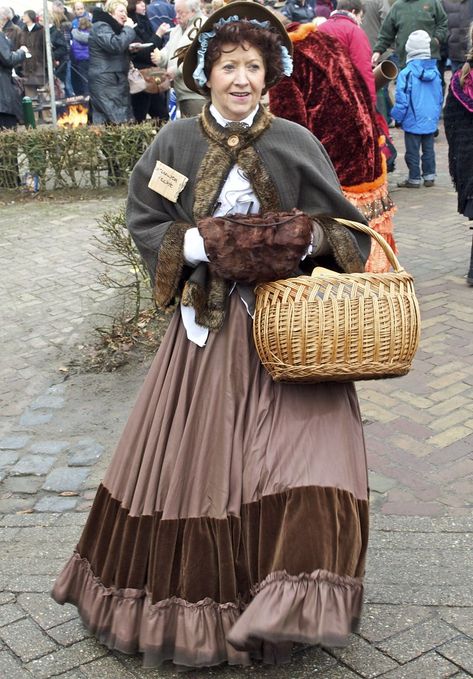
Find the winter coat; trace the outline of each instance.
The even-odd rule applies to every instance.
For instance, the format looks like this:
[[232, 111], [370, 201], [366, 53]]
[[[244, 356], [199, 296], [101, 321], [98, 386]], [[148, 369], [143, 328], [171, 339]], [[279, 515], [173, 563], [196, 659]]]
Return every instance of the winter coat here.
[[62, 34], [64, 38], [67, 49], [68, 58], [70, 53], [70, 48], [72, 37], [71, 33], [72, 31], [72, 21], [66, 18], [60, 22], [58, 29]]
[[131, 12], [129, 15], [132, 20], [136, 23], [135, 30], [138, 42], [145, 43], [152, 43], [152, 46], [140, 50], [132, 54], [131, 57], [134, 66], [138, 68], [146, 68], [152, 66], [151, 53], [155, 48], [161, 49], [163, 46], [163, 39], [156, 35], [151, 23], [147, 16]]
[[391, 115], [395, 121], [399, 123], [404, 131], [414, 134], [431, 134], [437, 130], [443, 102], [443, 96], [441, 80], [435, 59], [414, 59], [401, 71], [398, 77], [396, 87], [396, 99], [395, 104], [391, 111]]
[[374, 52], [384, 53], [393, 43], [400, 60], [401, 68], [406, 64], [406, 58], [405, 45], [411, 32], [418, 30], [425, 30], [431, 37], [431, 57], [438, 59], [440, 55], [440, 45], [447, 40], [448, 21], [447, 16], [439, 0], [397, 0], [387, 15], [381, 27], [378, 39], [373, 49]]
[[69, 48], [63, 33], [60, 28], [56, 28], [54, 25], [50, 27], [50, 34], [54, 74], [64, 82], [66, 75], [67, 64], [69, 56]]
[[473, 71], [468, 75], [462, 88], [460, 82], [460, 74], [458, 70], [452, 77], [444, 110], [444, 120], [445, 130], [448, 146], [449, 171], [457, 192], [457, 208], [459, 213], [473, 220]]
[[469, 28], [470, 24], [473, 20], [473, 0], [443, 0], [443, 6], [448, 18], [447, 54], [450, 59], [457, 62], [464, 62], [469, 46], [468, 42], [469, 38]]
[[287, 0], [285, 6], [281, 9], [281, 13], [288, 18], [290, 22], [306, 23], [311, 22], [315, 15], [313, 7], [307, 2], [303, 5], [300, 0]]
[[13, 82], [12, 75], [12, 68], [15, 68], [25, 60], [26, 56], [23, 50], [12, 51], [9, 39], [0, 31], [0, 113], [16, 116], [18, 121], [22, 122], [23, 118], [21, 100], [21, 98]]
[[46, 83], [45, 68], [45, 47], [44, 28], [38, 24], [35, 24], [30, 32], [26, 27], [22, 30], [21, 45], [25, 45], [33, 56], [23, 63], [23, 75], [26, 85], [42, 86]]
[[89, 60], [89, 53], [88, 40], [89, 42], [90, 29], [84, 30], [73, 28], [72, 31], [71, 54], [72, 60], [75, 62]]
[[93, 15], [93, 23], [89, 38], [89, 83], [94, 123], [98, 124], [107, 122], [120, 123], [126, 122], [132, 118], [131, 103], [127, 76], [130, 64], [129, 45], [137, 39], [133, 28], [121, 25], [108, 13], [96, 8]]
[[391, 6], [388, 0], [366, 0], [365, 5], [365, 9], [362, 20], [361, 27], [367, 35], [371, 45], [373, 47], [377, 41], [379, 32], [382, 24], [389, 11]]
[[167, 23], [172, 26], [174, 25], [176, 16], [175, 13], [174, 5], [166, 0], [159, 0], [156, 2], [150, 2], [147, 8], [147, 15], [150, 21], [154, 31], [156, 31], [162, 23]]
[[331, 15], [329, 19], [318, 27], [321, 32], [326, 33], [336, 38], [343, 44], [349, 55], [353, 64], [362, 76], [368, 87], [372, 100], [376, 105], [376, 94], [371, 60], [372, 52], [368, 37], [355, 20], [348, 12], [338, 12]]

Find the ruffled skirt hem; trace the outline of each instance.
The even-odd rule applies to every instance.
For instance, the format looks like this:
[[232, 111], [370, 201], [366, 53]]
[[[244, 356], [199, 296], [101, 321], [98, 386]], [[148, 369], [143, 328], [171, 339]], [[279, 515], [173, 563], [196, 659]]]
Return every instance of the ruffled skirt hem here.
[[330, 646], [343, 646], [357, 626], [362, 607], [363, 587], [361, 579], [337, 575], [323, 570], [293, 576], [284, 571], [273, 572], [252, 590], [252, 599], [248, 606], [241, 602], [218, 603], [208, 598], [195, 603], [176, 597], [154, 603], [146, 590], [107, 588], [94, 574], [88, 560], [74, 553], [55, 584], [52, 595], [59, 604], [70, 603], [76, 605], [85, 624], [101, 643], [110, 649], [126, 653], [143, 652], [143, 667], [154, 667], [168, 660], [181, 667], [206, 667], [223, 663], [249, 665], [254, 660], [262, 660], [269, 664], [289, 662], [294, 645], [299, 643]]

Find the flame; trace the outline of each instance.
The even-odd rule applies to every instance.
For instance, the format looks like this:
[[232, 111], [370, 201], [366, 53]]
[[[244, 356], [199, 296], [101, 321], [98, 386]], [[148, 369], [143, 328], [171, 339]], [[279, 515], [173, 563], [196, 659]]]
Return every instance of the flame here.
[[65, 127], [75, 127], [87, 125], [88, 115], [87, 108], [80, 104], [76, 105], [70, 105], [68, 108], [68, 112], [63, 115], [59, 118], [57, 122], [58, 126]]

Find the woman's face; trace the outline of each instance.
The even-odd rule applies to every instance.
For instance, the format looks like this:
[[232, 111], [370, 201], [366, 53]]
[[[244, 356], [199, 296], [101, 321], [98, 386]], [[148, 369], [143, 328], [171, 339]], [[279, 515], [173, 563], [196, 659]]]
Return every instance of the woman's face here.
[[119, 24], [123, 26], [125, 23], [127, 19], [127, 11], [125, 6], [123, 5], [118, 5], [115, 10], [111, 13], [111, 15]]
[[141, 15], [145, 15], [146, 13], [146, 5], [144, 1], [145, 0], [141, 0], [141, 1], [136, 3], [136, 7], [135, 10], [137, 14]]
[[28, 26], [32, 24], [33, 23], [29, 15], [28, 14], [24, 14], [22, 18], [23, 22]]
[[207, 85], [210, 89], [212, 103], [223, 117], [232, 121], [240, 121], [247, 117], [259, 102], [265, 85], [265, 66], [261, 52], [247, 43], [237, 46], [230, 44], [223, 44], [222, 53], [218, 60], [214, 63]]

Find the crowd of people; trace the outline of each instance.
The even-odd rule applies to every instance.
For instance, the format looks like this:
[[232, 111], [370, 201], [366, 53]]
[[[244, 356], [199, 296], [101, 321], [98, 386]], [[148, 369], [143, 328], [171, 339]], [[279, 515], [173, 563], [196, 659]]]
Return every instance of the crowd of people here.
[[[78, 1], [68, 6], [60, 0], [53, 0], [48, 10], [53, 65], [57, 95], [64, 97], [91, 95], [92, 122], [122, 122], [134, 119], [142, 122], [147, 116], [166, 120], [168, 116], [167, 91], [127, 93], [127, 76], [130, 63], [140, 69], [156, 65], [168, 72], [169, 82], [174, 88], [181, 115], [194, 115], [200, 112], [205, 99], [188, 90], [183, 83], [176, 53], [188, 44], [204, 18], [220, 7], [224, 0], [152, 0], [149, 4], [144, 0], [110, 0], [104, 4]], [[301, 24], [314, 23], [341, 42], [349, 52], [353, 64], [363, 76], [378, 109], [388, 120], [390, 104], [386, 105], [386, 91], [376, 93], [370, 67], [388, 56], [402, 69], [406, 63], [406, 44], [413, 30], [425, 30], [431, 39], [430, 58], [435, 59], [444, 85], [444, 73], [447, 63], [454, 72], [462, 66], [468, 49], [469, 25], [473, 18], [472, 0], [397, 0], [352, 0], [286, 0], [267, 0], [267, 4], [289, 22]], [[28, 58], [15, 66], [15, 72], [26, 95], [36, 98], [39, 89], [48, 85], [43, 14], [28, 9], [20, 17], [9, 7], [0, 7], [0, 29], [8, 39], [12, 52], [23, 46], [29, 50]], [[106, 98], [121, 103], [116, 112], [102, 110]]]

